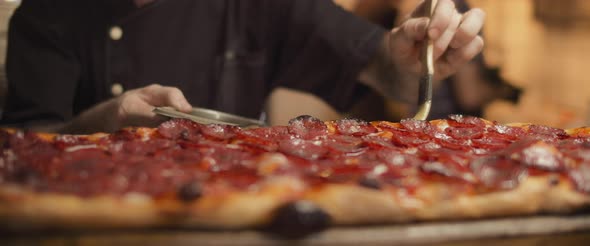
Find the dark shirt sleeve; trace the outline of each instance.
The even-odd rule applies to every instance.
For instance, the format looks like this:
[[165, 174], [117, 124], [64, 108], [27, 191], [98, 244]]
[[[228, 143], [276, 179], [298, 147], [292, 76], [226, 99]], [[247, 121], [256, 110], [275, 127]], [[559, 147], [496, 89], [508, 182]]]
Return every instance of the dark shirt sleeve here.
[[354, 101], [366, 88], [358, 82], [358, 77], [361, 71], [370, 61], [381, 42], [386, 30], [359, 18], [335, 5], [331, 0], [298, 0], [289, 2], [288, 21], [283, 28], [284, 35], [277, 69], [276, 80], [279, 86], [310, 92], [319, 96], [340, 111], [346, 110], [353, 105]]
[[66, 121], [73, 116], [72, 108], [74, 93], [80, 72], [80, 67], [71, 49], [72, 45], [67, 42], [69, 33], [65, 29], [66, 24], [61, 16], [68, 13], [60, 13], [55, 9], [62, 9], [55, 6], [54, 1], [34, 0], [23, 0], [20, 6], [13, 15], [10, 21], [6, 65], [8, 84], [8, 92], [5, 111], [1, 120], [2, 125], [10, 125], [25, 127], [30, 124], [35, 124]]

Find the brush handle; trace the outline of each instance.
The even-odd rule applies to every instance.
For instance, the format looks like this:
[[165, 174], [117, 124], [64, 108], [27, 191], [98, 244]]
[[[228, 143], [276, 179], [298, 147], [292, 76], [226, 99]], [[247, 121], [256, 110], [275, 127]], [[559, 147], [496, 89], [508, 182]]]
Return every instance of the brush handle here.
[[[426, 37], [425, 44], [423, 49], [421, 61], [424, 65], [426, 69], [424, 74], [434, 75], [434, 46], [433, 41], [428, 38], [427, 34]], [[435, 9], [438, 1], [436, 0], [427, 0], [425, 1], [426, 7], [426, 13], [428, 17], [432, 18]]]
[[[431, 109], [432, 101], [433, 86], [434, 72], [434, 48], [433, 41], [428, 38], [428, 34], [423, 47], [422, 53], [421, 62], [424, 66], [424, 69], [420, 78], [419, 85], [418, 110], [413, 119], [422, 120], [426, 120], [428, 116]], [[426, 0], [426, 12], [429, 17], [432, 18], [437, 2], [436, 0]]]

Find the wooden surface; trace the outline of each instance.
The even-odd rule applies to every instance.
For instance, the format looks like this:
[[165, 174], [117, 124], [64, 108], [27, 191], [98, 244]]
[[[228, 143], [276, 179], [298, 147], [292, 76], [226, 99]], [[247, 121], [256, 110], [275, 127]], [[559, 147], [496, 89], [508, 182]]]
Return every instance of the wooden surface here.
[[577, 215], [575, 216], [543, 216], [516, 218], [438, 223], [424, 223], [401, 225], [354, 227], [344, 227], [334, 228], [298, 241], [288, 241], [279, 239], [258, 231], [231, 231], [227, 232], [211, 231], [179, 230], [124, 231], [110, 232], [48, 233], [43, 234], [35, 233], [5, 234], [0, 236], [0, 245], [163, 245], [314, 245], [449, 245], [553, 245], [557, 244], [566, 245], [590, 245], [590, 215]]

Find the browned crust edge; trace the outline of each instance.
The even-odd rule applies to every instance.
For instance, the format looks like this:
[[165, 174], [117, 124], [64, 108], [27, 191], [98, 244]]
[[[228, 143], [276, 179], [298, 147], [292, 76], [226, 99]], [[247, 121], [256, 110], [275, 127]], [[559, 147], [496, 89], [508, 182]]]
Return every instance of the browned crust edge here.
[[72, 195], [42, 194], [24, 191], [16, 187], [0, 187], [0, 227], [15, 229], [48, 228], [82, 229], [87, 228], [141, 228], [163, 226], [222, 229], [252, 228], [268, 224], [277, 208], [291, 201], [308, 200], [315, 203], [331, 216], [334, 225], [368, 224], [467, 219], [477, 219], [502, 216], [523, 215], [542, 213], [568, 213], [588, 207], [590, 203], [590, 196], [575, 191], [570, 181], [564, 178], [555, 186], [555, 177], [548, 176], [528, 177], [515, 189], [474, 195], [462, 194], [449, 198], [445, 198], [449, 193], [447, 186], [436, 183], [424, 186], [418, 190], [416, 196], [405, 195], [399, 188], [385, 187], [381, 190], [368, 189], [354, 184], [332, 184], [312, 189], [303, 188], [302, 183], [295, 179], [285, 179], [279, 182], [270, 183], [258, 191], [237, 192], [221, 196], [206, 196], [191, 204], [186, 204], [179, 201], [154, 201], [146, 197], [132, 194], [124, 198], [107, 197], [80, 198]]

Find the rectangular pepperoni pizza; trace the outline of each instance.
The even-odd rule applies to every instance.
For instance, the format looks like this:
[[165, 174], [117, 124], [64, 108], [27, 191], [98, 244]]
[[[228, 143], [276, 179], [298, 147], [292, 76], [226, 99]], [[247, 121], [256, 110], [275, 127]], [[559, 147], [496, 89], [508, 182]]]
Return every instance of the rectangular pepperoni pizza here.
[[285, 237], [298, 237], [319, 231], [329, 226], [397, 223], [484, 218], [549, 213], [570, 213], [588, 208], [590, 204], [590, 127], [565, 130], [531, 124], [501, 124], [474, 117], [454, 115], [447, 119], [428, 121], [404, 120], [399, 123], [385, 122], [366, 122], [352, 119], [324, 122], [309, 116], [296, 117], [286, 126], [246, 128], [224, 125], [205, 125], [182, 119], [169, 120], [156, 128], [126, 128], [110, 134], [100, 133], [89, 135], [58, 135], [11, 129], [0, 130], [0, 228], [9, 230], [180, 227], [216, 229], [266, 228]]

